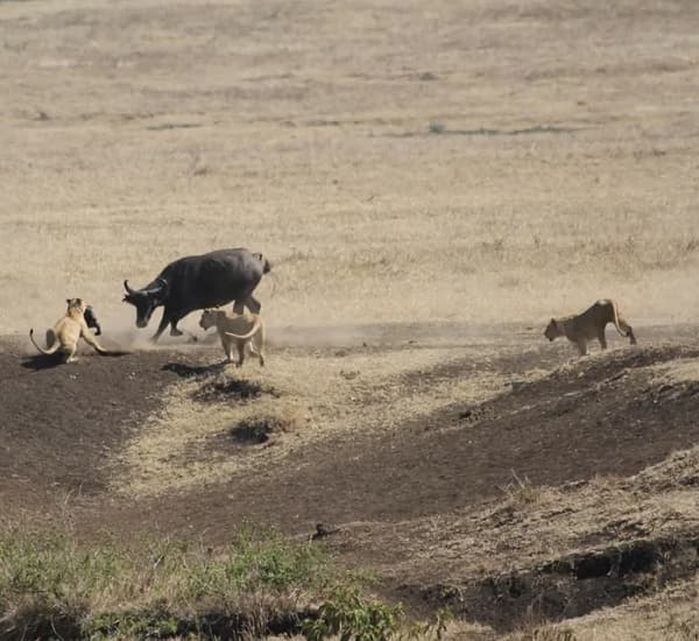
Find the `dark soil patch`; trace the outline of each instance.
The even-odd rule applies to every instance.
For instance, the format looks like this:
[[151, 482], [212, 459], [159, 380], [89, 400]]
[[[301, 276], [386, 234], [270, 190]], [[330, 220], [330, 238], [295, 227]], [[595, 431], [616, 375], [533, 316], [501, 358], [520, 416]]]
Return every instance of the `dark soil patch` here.
[[699, 537], [696, 535], [659, 540], [638, 540], [592, 552], [570, 555], [532, 569], [510, 572], [485, 578], [463, 586], [439, 585], [422, 590], [422, 598], [434, 608], [447, 606], [459, 617], [488, 624], [500, 630], [511, 630], [532, 617], [556, 621], [584, 615], [599, 608], [614, 606], [629, 597], [651, 592], [672, 581], [693, 576], [699, 568]]
[[21, 641], [25, 639], [62, 639], [121, 638], [122, 634], [130, 638], [157, 639], [186, 638], [209, 639], [223, 641], [236, 641], [249, 638], [265, 638], [271, 635], [293, 636], [301, 633], [303, 621], [318, 617], [316, 608], [300, 609], [296, 611], [282, 609], [276, 612], [264, 612], [261, 608], [249, 613], [221, 612], [211, 611], [202, 613], [195, 617], [183, 618], [167, 611], [139, 612], [122, 611], [114, 614], [107, 613], [100, 615], [98, 620], [91, 622], [88, 630], [84, 629], [84, 613], [78, 612], [73, 613], [55, 612], [48, 607], [28, 609], [0, 623], [0, 640], [5, 641]]
[[271, 435], [277, 433], [285, 431], [285, 427], [280, 420], [273, 417], [254, 417], [242, 421], [230, 429], [229, 435], [234, 443], [243, 445], [252, 444], [261, 444], [269, 441]]
[[213, 374], [223, 372], [226, 364], [222, 362], [209, 365], [193, 365], [189, 363], [177, 362], [169, 362], [162, 366], [163, 370], [172, 372], [183, 378], [205, 378], [209, 377]]
[[232, 378], [224, 374], [221, 374], [215, 377], [205, 380], [202, 386], [197, 390], [193, 396], [194, 399], [201, 402], [220, 402], [233, 400], [236, 401], [253, 399], [258, 397], [264, 392], [269, 391], [260, 383], [243, 379]]
[[178, 377], [160, 367], [165, 357], [162, 352], [148, 352], [126, 355], [120, 358], [103, 358], [87, 348], [76, 363], [26, 369], [27, 361], [36, 365], [37, 359], [26, 354], [30, 348], [23, 339], [5, 340], [0, 347], [0, 476], [0, 501], [5, 515], [14, 508], [42, 511], [44, 505], [55, 505], [54, 494], [75, 496], [99, 494], [104, 491], [106, 478], [104, 464], [108, 452], [122, 443], [131, 428], [160, 406], [160, 395], [163, 389]]

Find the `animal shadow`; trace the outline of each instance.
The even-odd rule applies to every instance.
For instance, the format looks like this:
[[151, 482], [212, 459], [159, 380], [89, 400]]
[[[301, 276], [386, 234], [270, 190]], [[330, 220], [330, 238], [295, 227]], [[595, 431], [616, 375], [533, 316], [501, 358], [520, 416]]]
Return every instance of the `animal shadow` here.
[[226, 363], [216, 363], [209, 365], [191, 365], [175, 362], [169, 362], [162, 366], [161, 370], [173, 372], [182, 378], [204, 377], [224, 371]]
[[64, 362], [62, 355], [58, 354], [47, 355], [41, 354], [36, 354], [38, 355], [26, 356], [20, 364], [24, 368], [36, 371], [53, 368], [63, 364]]

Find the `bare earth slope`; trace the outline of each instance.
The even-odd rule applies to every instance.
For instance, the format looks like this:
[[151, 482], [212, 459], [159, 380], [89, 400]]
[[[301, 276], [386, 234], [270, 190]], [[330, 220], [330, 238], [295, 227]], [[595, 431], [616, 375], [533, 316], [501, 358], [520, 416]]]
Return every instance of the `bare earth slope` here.
[[[132, 534], [149, 528], [183, 536], [204, 532], [211, 543], [222, 543], [243, 519], [275, 524], [287, 532], [308, 535], [318, 521], [340, 527], [327, 541], [348, 564], [373, 567], [385, 580], [383, 589], [421, 610], [448, 604], [464, 617], [506, 629], [520, 622], [534, 601], [557, 586], [554, 601], [540, 606], [541, 613], [554, 619], [575, 616], [654, 590], [668, 580], [694, 576], [699, 525], [695, 497], [696, 457], [662, 464], [673, 451], [690, 449], [699, 439], [699, 424], [694, 420], [699, 406], [699, 344], [687, 342], [617, 350], [567, 362], [568, 345], [523, 348], [519, 354], [479, 360], [471, 357], [405, 372], [393, 381], [407, 400], [423, 388], [496, 370], [508, 372], [511, 382], [482, 403], [451, 403], [388, 430], [319, 434], [302, 448], [290, 449], [282, 458], [204, 485], [137, 499], [114, 492], [109, 480], [126, 473], [118, 455], [161, 408], [163, 395], [184, 378], [202, 391], [225, 380], [238, 391], [246, 380], [235, 370], [210, 366], [212, 351], [200, 348], [174, 352], [166, 349], [111, 358], [85, 353], [77, 365], [52, 367], [50, 361], [26, 356], [24, 343], [7, 339], [0, 354], [0, 377], [2, 434], [0, 496], [7, 513], [72, 515], [78, 530], [91, 535], [103, 528]], [[254, 457], [249, 448], [226, 447], [226, 428], [217, 439], [204, 443], [197, 457]], [[624, 540], [636, 551], [639, 537], [650, 542], [641, 544], [641, 560], [629, 570], [609, 577]], [[204, 396], [206, 404], [255, 406], [256, 398]], [[348, 347], [344, 357], [351, 364], [366, 348]], [[575, 581], [605, 576], [603, 589]], [[275, 446], [282, 451], [295, 434], [281, 434]], [[662, 469], [653, 473], [644, 470], [660, 462]]]

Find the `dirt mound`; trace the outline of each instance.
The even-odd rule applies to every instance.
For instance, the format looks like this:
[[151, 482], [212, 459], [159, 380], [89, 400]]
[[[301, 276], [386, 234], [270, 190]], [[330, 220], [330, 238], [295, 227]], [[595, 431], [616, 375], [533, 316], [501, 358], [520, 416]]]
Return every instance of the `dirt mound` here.
[[0, 501], [6, 510], [14, 506], [42, 510], [43, 506], [54, 506], [53, 493], [99, 494], [105, 490], [108, 471], [105, 462], [111, 449], [119, 446], [127, 436], [130, 429], [158, 407], [163, 388], [178, 377], [159, 367], [165, 356], [160, 352], [146, 352], [105, 359], [93, 353], [81, 353], [79, 362], [68, 365], [57, 364], [55, 360], [27, 355], [25, 340], [4, 340], [0, 354], [0, 470]]
[[[223, 481], [133, 502], [111, 494], [107, 483], [119, 458], [114, 456], [160, 405], [166, 387], [184, 378], [197, 380], [193, 408], [238, 403], [256, 404], [273, 392], [253, 382], [226, 377], [219, 366], [198, 365], [199, 350], [182, 353], [158, 350], [107, 359], [85, 353], [76, 365], [44, 367], [34, 359], [28, 368], [22, 341], [5, 341], [0, 357], [0, 437], [0, 468], [7, 471], [0, 479], [0, 499], [7, 514], [23, 509], [43, 512], [60, 509], [62, 496], [73, 495], [74, 516], [86, 533], [98, 525], [128, 532], [153, 527], [176, 536], [205, 531], [210, 544], [223, 543], [243, 518], [279, 526], [286, 532], [310, 533], [317, 522], [343, 523], [372, 522], [393, 531], [401, 522], [443, 517], [504, 495], [513, 478], [523, 480], [528, 488], [584, 485], [603, 474], [624, 478], [639, 473], [639, 486], [660, 486], [648, 467], [699, 441], [699, 366], [699, 345], [672, 345], [621, 349], [552, 367], [562, 353], [541, 347], [503, 356], [462, 359], [402, 377], [406, 397], [442, 380], [473, 377], [479, 370], [507, 372], [510, 382], [497, 396], [477, 405], [455, 403], [380, 432], [343, 432], [305, 440], [302, 447], [253, 473], [234, 472]], [[481, 577], [454, 587], [437, 571], [429, 580], [418, 582], [415, 600], [434, 606], [448, 604], [461, 614], [504, 629], [522, 619], [537, 599], [540, 615], [560, 619], [616, 602], [646, 589], [650, 583], [682, 576], [693, 569], [681, 560], [696, 558], [696, 533], [689, 532], [681, 539], [653, 538], [650, 528], [641, 529], [621, 547], [593, 533], [589, 550]], [[272, 444], [277, 432], [294, 432], [270, 420], [229, 425], [215, 444], [217, 456], [236, 456]], [[354, 549], [350, 541], [343, 543], [345, 558], [352, 563], [383, 563], [405, 544], [397, 534], [377, 546], [373, 539]], [[688, 466], [682, 487], [696, 483], [696, 467]], [[500, 528], [496, 518], [487, 528]], [[397, 591], [408, 602], [411, 594]]]
[[630, 597], [652, 592], [670, 581], [692, 577], [698, 570], [699, 532], [690, 536], [656, 540], [638, 540], [589, 552], [570, 555], [525, 571], [513, 571], [494, 575], [465, 586], [439, 585], [422, 592], [422, 598], [431, 602], [434, 608], [447, 606], [457, 615], [465, 619], [482, 622], [502, 630], [512, 629], [533, 618], [556, 621], [581, 616], [599, 608], [615, 606]]
[[[684, 383], [670, 384], [655, 380], [651, 366], [699, 355], [699, 347], [664, 347], [620, 350], [563, 365], [539, 381], [512, 385], [495, 399], [474, 407], [457, 404], [433, 414], [419, 417], [390, 432], [378, 434], [343, 434], [328, 440], [311, 443], [295, 452], [293, 460], [253, 477], [242, 475], [221, 486], [192, 491], [187, 498], [190, 508], [186, 514], [165, 496], [153, 506], [168, 527], [185, 531], [192, 522], [206, 528], [213, 540], [224, 540], [230, 527], [242, 518], [251, 517], [293, 531], [308, 531], [314, 522], [394, 521], [447, 512], [500, 495], [515, 473], [533, 485], [553, 485], [592, 478], [600, 474], [629, 475], [665, 458], [672, 451], [690, 446], [699, 439], [699, 424], [694, 420], [699, 404], [695, 385]], [[529, 354], [533, 368], [538, 365], [535, 355]], [[225, 514], [217, 511], [225, 503]]]
[[[186, 511], [179, 496], [173, 504], [166, 495], [160, 502], [165, 525], [176, 527], [195, 519], [224, 538], [230, 524], [245, 516], [280, 525], [289, 530], [301, 530], [318, 521], [395, 520], [445, 512], [500, 494], [515, 473], [533, 484], [555, 485], [603, 474], [629, 475], [665, 458], [671, 451], [689, 446], [699, 438], [699, 426], [694, 419], [699, 405], [699, 383], [656, 379], [652, 366], [699, 355], [699, 347], [666, 346], [619, 350], [566, 364], [536, 382], [515, 382], [494, 399], [476, 406], [456, 404], [429, 415], [419, 416], [391, 432], [376, 434], [345, 434], [311, 443], [295, 453], [293, 465], [276, 466], [261, 478], [233, 478], [229, 484], [190, 492]], [[8, 471], [1, 492], [38, 485], [96, 494], [104, 489], [106, 452], [123, 442], [134, 425], [157, 407], [164, 387], [179, 378], [194, 376], [201, 380], [201, 401], [252, 402], [261, 391], [254, 385], [224, 377], [217, 367], [196, 365], [196, 356], [163, 351], [145, 352], [107, 360], [88, 353], [76, 365], [34, 370], [22, 368], [24, 344], [9, 343], [0, 355], [0, 383], [5, 401], [0, 412], [3, 440], [0, 463]], [[478, 361], [440, 367], [439, 376], [472, 376]], [[524, 371], [522, 355], [498, 359], [496, 368], [506, 371]], [[530, 368], [551, 362], [551, 350], [526, 352]], [[223, 495], [236, 498], [223, 517], [215, 511]]]

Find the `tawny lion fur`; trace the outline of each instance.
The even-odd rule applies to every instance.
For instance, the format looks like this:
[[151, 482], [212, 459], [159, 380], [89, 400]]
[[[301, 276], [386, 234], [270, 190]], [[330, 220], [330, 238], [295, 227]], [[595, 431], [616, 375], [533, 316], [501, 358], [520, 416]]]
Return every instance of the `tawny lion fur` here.
[[34, 330], [30, 329], [30, 340], [41, 353], [48, 355], [54, 354], [59, 351], [63, 354], [64, 362], [69, 363], [77, 360], [76, 354], [78, 342], [81, 337], [100, 354], [108, 354], [108, 351], [103, 349], [89, 329], [83, 315], [88, 305], [82, 299], [78, 298], [67, 299], [67, 310], [65, 315], [57, 321], [54, 327], [46, 331], [46, 348], [42, 348], [35, 340], [33, 336]]
[[219, 309], [204, 309], [199, 324], [205, 330], [216, 325], [228, 363], [232, 361], [232, 349], [235, 342], [238, 354], [237, 367], [241, 366], [245, 359], [246, 347], [259, 358], [260, 365], [264, 367], [265, 326], [261, 316], [253, 313], [238, 314]]
[[576, 345], [581, 356], [587, 354], [587, 342], [596, 338], [600, 344], [602, 350], [607, 349], [607, 343], [605, 335], [605, 329], [608, 323], [613, 323], [619, 334], [630, 339], [630, 344], [636, 344], [636, 338], [632, 328], [621, 316], [616, 302], [610, 299], [603, 299], [597, 301], [589, 308], [580, 314], [557, 318], [552, 318], [543, 334], [551, 341], [560, 336], [564, 336]]

